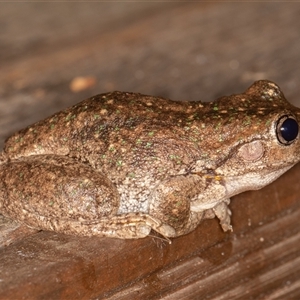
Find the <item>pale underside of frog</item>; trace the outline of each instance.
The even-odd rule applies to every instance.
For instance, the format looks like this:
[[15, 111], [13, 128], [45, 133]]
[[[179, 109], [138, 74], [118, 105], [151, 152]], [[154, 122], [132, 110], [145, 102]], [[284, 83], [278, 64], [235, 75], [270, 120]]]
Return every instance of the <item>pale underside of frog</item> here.
[[18, 132], [9, 138], [1, 155], [0, 176], [0, 211], [3, 215], [35, 229], [51, 230], [68, 234], [88, 236], [103, 236], [119, 238], [141, 238], [149, 235], [151, 229], [168, 238], [187, 234], [196, 228], [203, 219], [217, 217], [223, 230], [232, 230], [228, 205], [232, 196], [247, 190], [260, 189], [273, 181], [297, 163], [300, 158], [299, 125], [300, 110], [288, 103], [278, 86], [271, 81], [262, 80], [256, 82], [242, 94], [222, 97], [213, 102], [182, 102], [132, 93], [116, 92], [97, 95]]

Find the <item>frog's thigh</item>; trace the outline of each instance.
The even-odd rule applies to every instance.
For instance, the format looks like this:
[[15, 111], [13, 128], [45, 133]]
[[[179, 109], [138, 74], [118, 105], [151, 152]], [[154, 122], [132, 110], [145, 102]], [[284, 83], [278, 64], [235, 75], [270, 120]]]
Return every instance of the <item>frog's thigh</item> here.
[[37, 225], [46, 230], [48, 225], [42, 220], [47, 219], [59, 220], [62, 219], [96, 219], [102, 217], [113, 215], [118, 211], [119, 205], [119, 195], [117, 190], [113, 183], [101, 173], [96, 171], [88, 165], [79, 162], [73, 159], [62, 156], [54, 156], [40, 155], [10, 161], [1, 165], [0, 170], [0, 177], [2, 205], [0, 211], [12, 218], [34, 227]]
[[231, 217], [231, 212], [228, 206], [228, 205], [230, 202], [230, 200], [228, 199], [222, 202], [221, 202], [213, 208], [213, 210], [215, 214], [218, 218], [220, 220], [220, 224], [222, 228], [224, 231], [228, 231], [228, 230], [232, 231], [231, 220], [230, 215]]

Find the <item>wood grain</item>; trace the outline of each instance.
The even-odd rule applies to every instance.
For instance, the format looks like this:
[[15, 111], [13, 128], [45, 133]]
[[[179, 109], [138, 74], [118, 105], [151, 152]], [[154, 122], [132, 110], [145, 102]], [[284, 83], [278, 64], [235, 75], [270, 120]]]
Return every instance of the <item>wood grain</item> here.
[[[270, 79], [279, 84], [290, 102], [300, 106], [299, 96], [300, 8], [299, 3], [286, 3], [166, 2], [162, 3], [145, 1], [136, 3], [0, 3], [0, 142], [2, 147], [6, 136], [17, 130], [94, 94], [115, 90], [129, 91], [168, 97], [179, 100], [212, 100], [220, 96], [241, 92], [255, 80]], [[79, 238], [48, 232], [23, 232], [10, 236], [15, 242], [0, 249], [0, 299], [300, 299], [300, 250], [299, 223], [300, 211], [299, 192], [300, 166], [296, 166], [273, 184], [259, 191], [243, 193], [232, 200], [234, 233], [223, 233], [216, 220], [207, 220], [191, 234], [173, 240], [171, 246], [155, 237], [128, 241], [100, 238]], [[71, 81], [79, 76], [96, 78], [96, 84], [75, 94], [70, 88]]]

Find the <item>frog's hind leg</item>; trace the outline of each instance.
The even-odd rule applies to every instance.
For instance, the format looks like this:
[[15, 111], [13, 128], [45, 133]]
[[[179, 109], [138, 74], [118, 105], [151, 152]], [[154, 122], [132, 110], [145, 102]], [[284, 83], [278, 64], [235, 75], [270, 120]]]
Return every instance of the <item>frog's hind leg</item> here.
[[36, 229], [50, 230], [70, 234], [89, 236], [95, 235], [122, 238], [139, 238], [147, 236], [152, 228], [167, 238], [174, 235], [174, 229], [147, 214], [139, 213], [130, 213], [118, 215], [119, 205], [119, 194], [114, 184], [103, 174], [95, 170], [88, 165], [68, 157], [53, 155], [38, 155], [14, 160], [1, 164], [0, 173], [0, 210], [4, 215]]
[[140, 238], [148, 236], [151, 230], [151, 229], [157, 232], [166, 238], [175, 236], [175, 232], [174, 228], [147, 214], [143, 213], [124, 213], [126, 214], [117, 215], [110, 218], [93, 221], [86, 222], [87, 226], [91, 227], [92, 235], [98, 235], [105, 232], [105, 236], [115, 237], [122, 238]]
[[151, 228], [166, 238], [166, 239], [175, 235], [175, 230], [170, 226], [162, 223], [149, 215], [141, 213], [125, 213], [127, 214], [118, 215], [92, 220], [81, 220], [59, 219], [55, 219], [43, 218], [43, 224], [40, 224], [40, 227], [43, 227], [48, 230], [52, 230], [58, 232], [62, 232], [66, 234], [86, 236], [91, 236], [108, 237], [126, 239], [132, 239], [143, 238], [149, 235]]

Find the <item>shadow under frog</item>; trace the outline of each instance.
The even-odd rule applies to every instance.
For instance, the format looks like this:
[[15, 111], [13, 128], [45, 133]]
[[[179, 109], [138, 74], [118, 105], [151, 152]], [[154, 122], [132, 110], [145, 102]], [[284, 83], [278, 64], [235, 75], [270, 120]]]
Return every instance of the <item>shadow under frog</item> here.
[[180, 102], [133, 93], [115, 92], [95, 96], [20, 131], [9, 138], [1, 155], [0, 176], [0, 213], [30, 227], [76, 235], [124, 238], [141, 238], [149, 235], [151, 228], [167, 238], [183, 235], [195, 229], [203, 219], [217, 217], [224, 231], [231, 230], [229, 203], [232, 196], [247, 190], [259, 189], [272, 182], [298, 162], [300, 157], [299, 124], [300, 110], [287, 102], [279, 87], [270, 81], [261, 80], [256, 82], [242, 94], [223, 97], [213, 102]]

